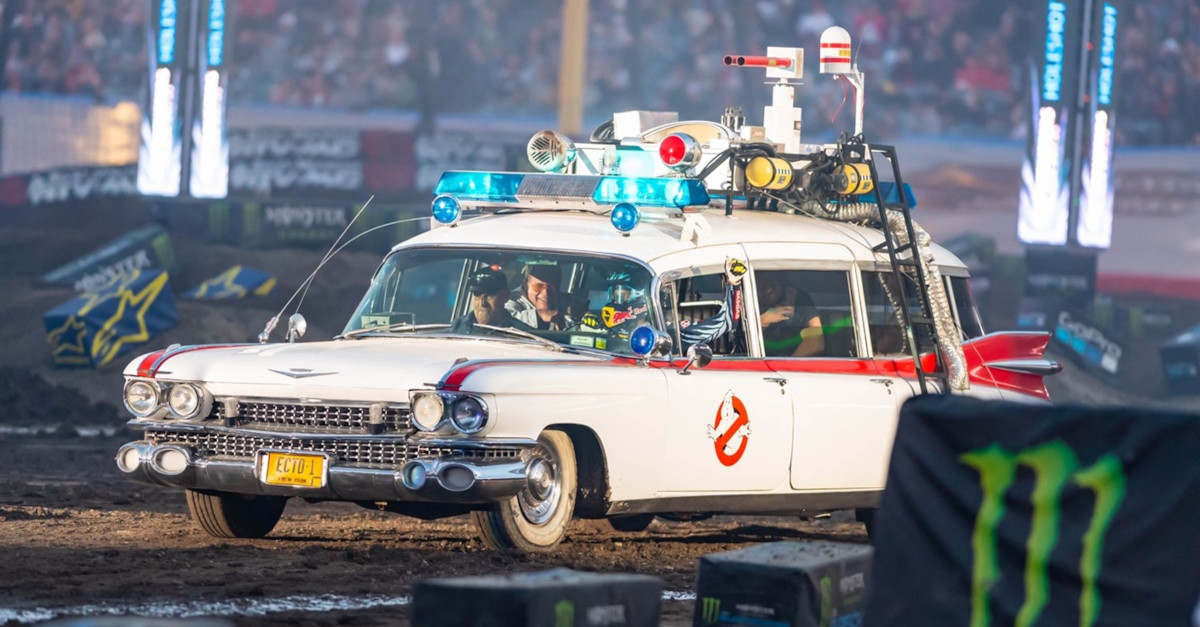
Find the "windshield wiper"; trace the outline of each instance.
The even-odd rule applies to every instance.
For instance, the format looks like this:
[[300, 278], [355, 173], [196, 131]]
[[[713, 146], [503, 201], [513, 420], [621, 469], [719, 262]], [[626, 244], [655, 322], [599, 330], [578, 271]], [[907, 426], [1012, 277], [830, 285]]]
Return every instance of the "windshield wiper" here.
[[560, 352], [566, 352], [566, 348], [559, 344], [543, 337], [521, 330], [511, 327], [501, 327], [478, 323], [474, 323], [474, 327], [505, 333], [519, 337], [531, 339], [554, 349]]
[[371, 333], [412, 332], [434, 329], [450, 328], [451, 324], [440, 323], [424, 324], [416, 325], [409, 323], [396, 323], [388, 325], [370, 327], [352, 330], [335, 337], [335, 339], [349, 339]]

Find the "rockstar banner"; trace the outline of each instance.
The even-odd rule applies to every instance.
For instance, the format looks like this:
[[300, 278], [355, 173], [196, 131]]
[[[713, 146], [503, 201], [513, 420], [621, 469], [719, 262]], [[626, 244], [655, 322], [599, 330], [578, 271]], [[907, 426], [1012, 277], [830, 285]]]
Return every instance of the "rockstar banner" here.
[[888, 483], [877, 518], [873, 578], [864, 624], [869, 626], [956, 625], [975, 627], [1076, 625], [1089, 626], [1189, 625], [1200, 595], [1200, 545], [1194, 537], [1200, 526], [1200, 415], [1127, 408], [1056, 407], [933, 396], [915, 398], [903, 406], [890, 465]]

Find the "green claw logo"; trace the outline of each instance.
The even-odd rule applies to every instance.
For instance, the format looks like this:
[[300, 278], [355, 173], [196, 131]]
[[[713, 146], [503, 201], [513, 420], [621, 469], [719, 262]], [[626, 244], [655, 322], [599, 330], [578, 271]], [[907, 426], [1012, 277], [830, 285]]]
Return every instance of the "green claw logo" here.
[[714, 624], [718, 621], [720, 614], [720, 607], [721, 603], [720, 599], [711, 597], [704, 597], [702, 600], [702, 614], [701, 616], [703, 624], [708, 625]]
[[555, 627], [573, 627], [574, 623], [574, 603], [569, 600], [563, 600], [554, 605], [555, 619]]
[[1114, 455], [1104, 455], [1091, 466], [1080, 469], [1076, 453], [1063, 441], [1055, 440], [1011, 453], [998, 444], [961, 454], [959, 460], [979, 473], [983, 497], [976, 516], [972, 538], [973, 564], [970, 627], [990, 627], [992, 620], [989, 591], [1002, 577], [997, 547], [996, 530], [1005, 514], [1005, 494], [1014, 482], [1018, 467], [1023, 466], [1034, 471], [1034, 484], [1031, 498], [1033, 509], [1030, 532], [1026, 545], [1024, 581], [1024, 600], [1016, 615], [1015, 627], [1029, 627], [1035, 624], [1049, 601], [1050, 584], [1046, 564], [1058, 541], [1062, 491], [1069, 482], [1095, 493], [1095, 503], [1090, 522], [1081, 539], [1082, 546], [1078, 574], [1083, 585], [1079, 601], [1080, 627], [1093, 626], [1100, 612], [1101, 599], [1096, 583], [1101, 569], [1104, 538], [1125, 494], [1126, 480], [1120, 460]]

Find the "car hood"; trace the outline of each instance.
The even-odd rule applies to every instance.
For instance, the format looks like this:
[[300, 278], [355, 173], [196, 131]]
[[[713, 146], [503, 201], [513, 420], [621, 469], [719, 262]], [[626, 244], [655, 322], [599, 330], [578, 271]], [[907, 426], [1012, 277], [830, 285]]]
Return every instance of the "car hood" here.
[[201, 381], [214, 395], [359, 400], [394, 399], [399, 391], [405, 399], [409, 389], [432, 387], [456, 363], [478, 360], [603, 360], [597, 355], [563, 352], [528, 342], [456, 337], [405, 336], [401, 337], [369, 337], [356, 339], [284, 344], [185, 347], [169, 352], [153, 373], [145, 372], [145, 356], [135, 359], [125, 370], [126, 376], [151, 375], [160, 381]]

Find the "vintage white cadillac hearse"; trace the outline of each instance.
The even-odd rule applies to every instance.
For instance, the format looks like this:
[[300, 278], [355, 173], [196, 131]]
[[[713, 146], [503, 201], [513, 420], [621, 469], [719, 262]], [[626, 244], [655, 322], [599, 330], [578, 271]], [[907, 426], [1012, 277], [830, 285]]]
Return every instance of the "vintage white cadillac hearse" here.
[[743, 127], [732, 114], [720, 123], [668, 121], [651, 125], [642, 114], [615, 119], [578, 147], [557, 133], [541, 132], [530, 142], [529, 155], [538, 172], [449, 172], [440, 180], [433, 205], [433, 229], [398, 245], [386, 256], [344, 333], [329, 341], [296, 342], [304, 323], [295, 315], [282, 343], [176, 346], [139, 356], [128, 365], [123, 399], [143, 437], [120, 448], [116, 464], [133, 479], [185, 489], [194, 520], [213, 537], [260, 537], [274, 529], [289, 498], [348, 501], [426, 519], [470, 513], [487, 545], [526, 551], [550, 549], [562, 540], [572, 517], [609, 519], [618, 530], [642, 530], [654, 517], [727, 513], [813, 514], [838, 509], [858, 509], [868, 521], [883, 488], [899, 406], [914, 393], [948, 393], [1047, 402], [1042, 376], [1056, 369], [1042, 357], [1047, 334], [983, 332], [960, 259], [932, 243], [911, 219], [912, 193], [902, 182], [894, 150], [847, 137], [832, 145], [804, 146], [787, 130]]

